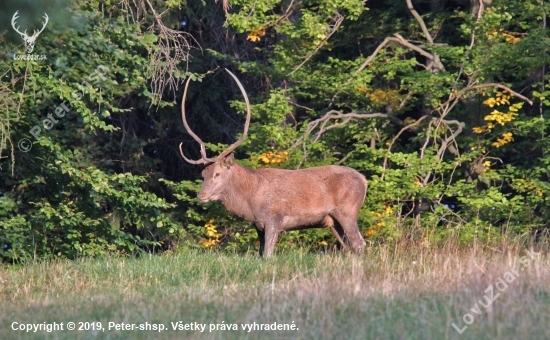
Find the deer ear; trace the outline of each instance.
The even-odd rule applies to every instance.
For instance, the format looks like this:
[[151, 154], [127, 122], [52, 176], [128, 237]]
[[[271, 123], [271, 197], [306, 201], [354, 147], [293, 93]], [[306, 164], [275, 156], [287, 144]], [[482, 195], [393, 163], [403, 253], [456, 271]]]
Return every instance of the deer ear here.
[[234, 163], [234, 155], [232, 152], [231, 154], [225, 157], [223, 161], [223, 165], [228, 167], [228, 168], [232, 166]]

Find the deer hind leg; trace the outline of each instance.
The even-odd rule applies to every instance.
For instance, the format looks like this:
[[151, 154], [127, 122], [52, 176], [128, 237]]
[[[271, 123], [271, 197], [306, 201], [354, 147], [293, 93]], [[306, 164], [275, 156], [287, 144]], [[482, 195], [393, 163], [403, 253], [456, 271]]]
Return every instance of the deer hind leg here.
[[341, 245], [342, 247], [347, 248], [347, 244], [344, 241], [345, 236], [344, 232], [342, 228], [339, 224], [335, 223], [335, 221], [332, 217], [327, 215], [323, 220], [322, 225], [325, 227], [331, 228], [330, 229], [334, 236]]
[[344, 235], [343, 239], [346, 244], [351, 248], [351, 250], [357, 253], [363, 253], [366, 243], [363, 238], [359, 230], [357, 223], [356, 217], [350, 217], [350, 216], [338, 213], [333, 214], [333, 216], [340, 225], [343, 231]]

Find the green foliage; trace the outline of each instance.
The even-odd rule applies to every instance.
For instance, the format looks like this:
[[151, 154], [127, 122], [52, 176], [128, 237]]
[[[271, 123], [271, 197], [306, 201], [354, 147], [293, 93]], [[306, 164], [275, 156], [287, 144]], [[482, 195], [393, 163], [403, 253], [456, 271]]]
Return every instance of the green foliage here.
[[[182, 89], [177, 87], [185, 77], [191, 77], [186, 106], [190, 126], [205, 141], [209, 153], [218, 153], [242, 134], [245, 106], [232, 80], [213, 71], [217, 66], [236, 69], [252, 101], [252, 121], [247, 139], [236, 152], [240, 163], [254, 168], [267, 166], [290, 169], [330, 164], [347, 165], [365, 174], [370, 184], [358, 226], [371, 244], [412, 240], [429, 244], [457, 236], [464, 244], [477, 240], [492, 242], [509, 234], [529, 234], [548, 228], [549, 164], [548, 112], [550, 92], [545, 68], [550, 58], [550, 40], [541, 14], [550, 12], [549, 4], [532, 1], [495, 0], [479, 17], [446, 2], [431, 8], [424, 2], [412, 2], [423, 21], [419, 23], [403, 1], [370, 2], [356, 1], [232, 1], [227, 16], [216, 2], [186, 1], [152, 2], [166, 26], [160, 26], [156, 16], [117, 2], [77, 2], [68, 9], [73, 19], [63, 25], [54, 21], [40, 36], [34, 52], [47, 55], [47, 61], [14, 60], [8, 53], [1, 54], [0, 107], [0, 257], [11, 262], [37, 257], [96, 255], [114, 252], [134, 253], [171, 249], [215, 247], [241, 252], [257, 249], [255, 230], [247, 223], [227, 213], [220, 203], [200, 204], [195, 197], [200, 187], [200, 168], [182, 162], [177, 145], [183, 141], [183, 151], [192, 158], [198, 157], [198, 146], [183, 130], [179, 109]], [[326, 249], [337, 243], [327, 229], [287, 233], [281, 239], [282, 248], [304, 247]], [[21, 40], [5, 42], [12, 53], [22, 53]], [[22, 151], [17, 144], [26, 137], [32, 149]], [[182, 43], [184, 37], [201, 45], [201, 50]], [[420, 212], [417, 202], [427, 202]]]
[[[182, 226], [165, 213], [175, 206], [152, 192], [151, 181], [155, 178], [149, 173], [147, 162], [140, 167], [139, 151], [148, 144], [134, 139], [128, 143], [120, 142], [128, 134], [126, 125], [120, 123], [134, 108], [121, 106], [120, 102], [124, 97], [147, 95], [144, 67], [148, 62], [143, 50], [151, 41], [150, 35], [138, 35], [139, 27], [127, 23], [122, 15], [111, 20], [95, 10], [78, 10], [73, 13], [82, 20], [81, 25], [47, 32], [41, 37], [36, 53], [47, 53], [48, 62], [16, 60], [2, 63], [9, 76], [2, 81], [11, 82], [10, 92], [3, 92], [2, 101], [16, 102], [19, 116], [8, 135], [13, 144], [24, 138], [32, 142], [31, 150], [17, 150], [12, 168], [4, 161], [0, 186], [2, 193], [0, 239], [2, 247], [0, 255], [5, 259], [18, 261], [34, 257], [70, 257], [96, 255], [112, 252], [138, 253], [147, 250], [163, 249], [163, 242], [182, 236]], [[120, 168], [116, 161], [127, 164]], [[145, 97], [140, 101], [147, 106]]]
[[[248, 62], [240, 63], [240, 69], [269, 76], [272, 82], [281, 81], [283, 90], [272, 88], [253, 112], [260, 113], [261, 125], [251, 129], [254, 141], [247, 144], [247, 154], [262, 154], [254, 146], [269, 150], [290, 150], [288, 161], [278, 165], [291, 169], [298, 165], [309, 166], [338, 163], [350, 166], [368, 175], [369, 189], [360, 223], [368, 239], [394, 240], [405, 235], [400, 231], [408, 225], [419, 225], [432, 230], [427, 237], [441, 241], [455, 232], [466, 243], [477, 237], [489, 241], [505, 232], [525, 233], [548, 225], [539, 221], [548, 213], [542, 206], [547, 200], [546, 186], [548, 173], [541, 167], [534, 180], [527, 181], [530, 190], [521, 189], [522, 177], [529, 177], [534, 159], [522, 159], [519, 168], [510, 164], [519, 161], [513, 155], [524, 142], [510, 136], [525, 136], [544, 135], [547, 130], [544, 121], [530, 115], [516, 98], [510, 99], [511, 120], [503, 127], [483, 136], [472, 134], [475, 122], [483, 121], [490, 108], [481, 102], [480, 91], [464, 91], [460, 101], [453, 102], [453, 91], [485, 82], [500, 82], [512, 88], [521, 84], [531, 71], [540, 66], [547, 46], [535, 46], [533, 42], [548, 39], [535, 3], [519, 5], [509, 2], [497, 2], [478, 20], [463, 12], [455, 12], [456, 20], [447, 25], [435, 15], [425, 17], [426, 26], [438, 27], [437, 46], [427, 46], [426, 51], [437, 53], [445, 68], [433, 73], [410, 48], [396, 44], [384, 47], [360, 73], [356, 71], [383, 38], [393, 35], [396, 26], [359, 28], [355, 23], [379, 22], [383, 15], [392, 12], [395, 17], [406, 7], [388, 5], [384, 14], [378, 9], [345, 16], [343, 23], [334, 36], [345, 41], [362, 40], [367, 48], [358, 51], [347, 44], [347, 51], [340, 50], [337, 38], [329, 39], [322, 46], [318, 45], [327, 35], [326, 23], [331, 22], [334, 7], [315, 7], [316, 13], [310, 12], [310, 5], [302, 2], [299, 19], [284, 19], [286, 9], [272, 4], [269, 16], [249, 10], [245, 5], [229, 17], [228, 24], [239, 32], [246, 32], [258, 51], [268, 54], [268, 62], [264, 67]], [[345, 128], [311, 132], [309, 123], [321, 117], [330, 107], [341, 111], [384, 112], [394, 117], [388, 121], [375, 119], [350, 121]], [[431, 201], [429, 211], [420, 214], [418, 223], [400, 215], [407, 214], [406, 206], [422, 198]], [[425, 42], [426, 38], [418, 29], [418, 22], [409, 16], [410, 22], [402, 26], [399, 32], [406, 39], [412, 37]], [[309, 231], [301, 237], [312, 244], [325, 237]], [[546, 93], [534, 90], [533, 95], [541, 100], [542, 115], [546, 114]], [[457, 130], [446, 123], [452, 121], [464, 122], [457, 138], [448, 138]], [[285, 124], [290, 114], [298, 125]], [[301, 136], [311, 136], [298, 145], [294, 142]], [[454, 210], [443, 202], [452, 198]], [[536, 149], [543, 151], [544, 137]], [[383, 214], [389, 208], [394, 209], [392, 214]], [[295, 107], [284, 107], [285, 103], [293, 103]], [[427, 113], [442, 118], [433, 120]], [[471, 34], [476, 35], [470, 48]], [[280, 102], [273, 107], [274, 97]]]

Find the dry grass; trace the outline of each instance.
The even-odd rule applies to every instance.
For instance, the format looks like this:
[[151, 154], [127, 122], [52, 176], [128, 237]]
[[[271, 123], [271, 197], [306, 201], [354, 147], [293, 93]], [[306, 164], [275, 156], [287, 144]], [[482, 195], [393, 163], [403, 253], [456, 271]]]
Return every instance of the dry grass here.
[[[33, 338], [30, 334], [10, 330], [12, 322], [36, 322], [101, 321], [105, 327], [109, 321], [139, 323], [163, 323], [169, 330], [162, 332], [83, 331], [38, 333], [34, 338], [42, 338], [46, 335], [56, 339], [93, 338], [186, 338], [233, 339], [237, 338], [312, 339], [456, 339], [460, 338], [539, 339], [549, 338], [550, 268], [547, 254], [541, 251], [528, 263], [519, 261], [526, 252], [519, 244], [510, 243], [497, 248], [448, 245], [432, 248], [402, 245], [369, 248], [364, 256], [356, 256], [337, 253], [315, 254], [304, 252], [286, 252], [269, 259], [248, 256], [193, 252], [134, 259], [111, 258], [73, 261], [54, 261], [17, 268], [0, 268], [0, 300], [4, 306], [0, 321], [4, 326], [0, 332], [0, 338]], [[185, 323], [224, 324], [258, 323], [295, 323], [300, 331], [218, 331], [201, 333], [194, 331], [172, 331], [170, 322], [181, 321]], [[470, 312], [478, 300], [485, 301], [486, 289], [511, 269], [518, 269], [519, 276], [486, 308], [480, 307], [480, 315]], [[463, 316], [468, 312], [475, 319], [461, 335], [450, 325], [454, 322], [461, 329], [464, 325]]]

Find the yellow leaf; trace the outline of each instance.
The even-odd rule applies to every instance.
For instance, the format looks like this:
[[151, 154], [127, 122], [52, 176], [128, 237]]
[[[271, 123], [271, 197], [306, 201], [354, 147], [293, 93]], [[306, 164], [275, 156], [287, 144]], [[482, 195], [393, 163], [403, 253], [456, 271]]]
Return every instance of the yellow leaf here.
[[247, 40], [254, 42], [260, 41], [261, 37], [262, 37], [265, 35], [265, 31], [266, 27], [260, 27], [262, 28], [252, 30], [247, 37]]
[[496, 99], [494, 98], [489, 98], [483, 102], [486, 106], [487, 105], [491, 107], [494, 107], [496, 103]]
[[416, 122], [416, 120], [410, 117], [406, 117], [404, 121], [405, 123], [409, 125], [415, 122]]

